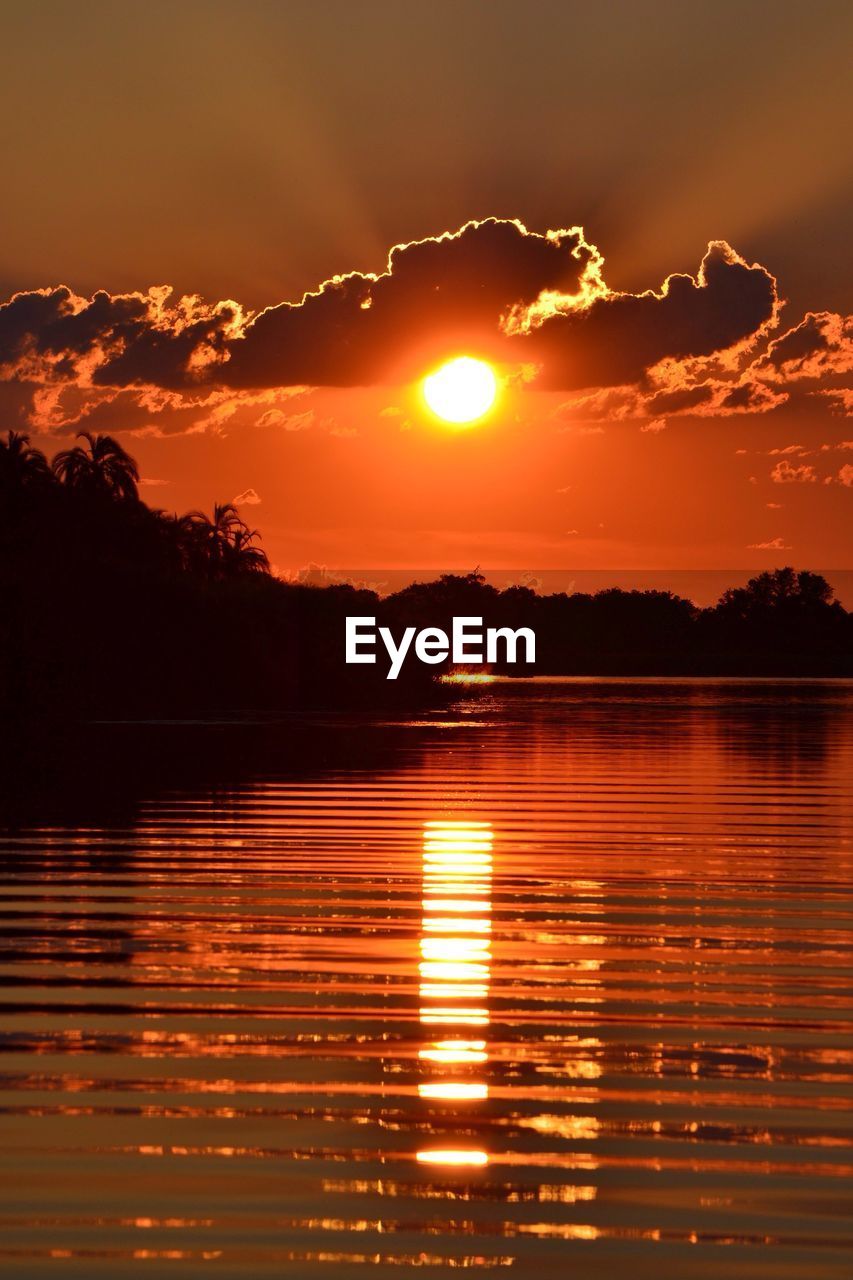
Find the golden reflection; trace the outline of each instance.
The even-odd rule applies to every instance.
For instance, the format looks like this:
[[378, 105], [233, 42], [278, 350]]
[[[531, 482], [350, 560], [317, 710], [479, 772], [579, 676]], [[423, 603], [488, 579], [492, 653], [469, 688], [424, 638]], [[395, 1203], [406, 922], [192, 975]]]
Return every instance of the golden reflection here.
[[444, 1149], [436, 1149], [434, 1150], [425, 1150], [417, 1152], [417, 1160], [422, 1163], [461, 1166], [485, 1166], [488, 1162], [488, 1155], [485, 1151], [469, 1149], [464, 1150]]
[[475, 1062], [479, 1063], [487, 1061], [487, 1055], [485, 1051], [486, 1042], [481, 1040], [477, 1041], [437, 1041], [419, 1051], [419, 1059], [447, 1063], [460, 1063]]
[[460, 1101], [485, 1099], [488, 1095], [488, 1086], [483, 1082], [477, 1082], [453, 1080], [451, 1081], [438, 1081], [422, 1082], [419, 1086], [419, 1095], [424, 1098], [428, 1098]]
[[486, 978], [488, 974], [488, 966], [484, 964], [441, 962], [422, 963], [420, 967], [421, 977], [439, 979], [443, 982], [460, 982], [465, 983], [472, 979], [479, 978]]
[[421, 1012], [420, 1021], [422, 1025], [469, 1025], [480, 1026], [487, 1025], [489, 1021], [489, 1014], [486, 1008], [473, 1008], [465, 1010], [461, 1010], [450, 1008], [434, 1008]]
[[488, 673], [451, 672], [443, 675], [439, 678], [441, 683], [446, 684], [456, 684], [469, 685], [493, 683], [496, 677]]
[[[491, 922], [492, 830], [490, 823], [469, 821], [434, 821], [425, 823], [422, 858], [423, 871], [422, 928], [420, 943], [420, 1025], [446, 1029], [443, 1038], [427, 1040], [419, 1052], [419, 1058], [435, 1075], [419, 1084], [419, 1096], [426, 1100], [467, 1103], [488, 1099], [488, 1083], [475, 1072], [488, 1061], [486, 1040], [445, 1034], [453, 1027], [468, 1028], [488, 1025], [489, 1017], [487, 1004], [491, 969]], [[442, 1148], [417, 1151], [418, 1162], [440, 1166], [481, 1167], [489, 1163], [486, 1151], [463, 1148]]]
[[[444, 917], [424, 918], [422, 926], [425, 932], [434, 932], [451, 933], [459, 931], [488, 933], [491, 929], [491, 922], [486, 919], [453, 919]], [[473, 903], [474, 908], [479, 904]]]
[[486, 983], [471, 983], [459, 980], [443, 982], [425, 982], [420, 985], [420, 999], [458, 999], [462, 998], [471, 999], [484, 999], [488, 993], [488, 987]]

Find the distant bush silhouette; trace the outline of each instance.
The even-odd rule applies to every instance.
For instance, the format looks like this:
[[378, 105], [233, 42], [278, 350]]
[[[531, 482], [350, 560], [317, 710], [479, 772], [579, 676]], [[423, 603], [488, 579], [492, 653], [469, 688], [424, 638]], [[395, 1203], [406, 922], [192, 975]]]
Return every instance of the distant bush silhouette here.
[[537, 638], [536, 674], [853, 674], [853, 621], [821, 575], [787, 568], [757, 575], [744, 587], [727, 590], [714, 608], [702, 609], [670, 592], [609, 590], [596, 593], [539, 595], [527, 587], [494, 588], [477, 572], [414, 583], [386, 598], [343, 583], [316, 587], [273, 578], [256, 530], [250, 529], [232, 503], [216, 504], [210, 516], [196, 510], [179, 516], [150, 508], [138, 497], [138, 469], [132, 457], [113, 438], [85, 433], [80, 444], [56, 454], [52, 466], [26, 435], [11, 431], [0, 442], [0, 706], [11, 718], [156, 716], [252, 707], [266, 710], [435, 698], [438, 668], [407, 660], [400, 681], [388, 682], [382, 653], [376, 666], [344, 665], [344, 620], [349, 614], [371, 615], [398, 634], [404, 626], [450, 628], [453, 616], [481, 616], [485, 626], [531, 627]]

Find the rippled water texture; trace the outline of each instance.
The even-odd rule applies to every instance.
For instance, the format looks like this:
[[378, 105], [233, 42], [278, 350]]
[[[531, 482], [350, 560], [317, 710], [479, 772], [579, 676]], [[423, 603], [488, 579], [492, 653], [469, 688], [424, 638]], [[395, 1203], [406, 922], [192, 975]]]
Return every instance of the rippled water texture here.
[[68, 819], [45, 793], [39, 818], [20, 818], [1, 836], [0, 1001], [0, 1263], [10, 1276], [339, 1276], [370, 1263], [386, 1275], [408, 1267], [504, 1269], [520, 1276], [827, 1278], [853, 1275], [851, 1208], [851, 792], [853, 788], [853, 685], [573, 682], [485, 688], [415, 722], [313, 725], [309, 753], [297, 723], [280, 727], [288, 752], [245, 761], [243, 749], [221, 725], [218, 780], [181, 774], [139, 785], [120, 813], [96, 803]]

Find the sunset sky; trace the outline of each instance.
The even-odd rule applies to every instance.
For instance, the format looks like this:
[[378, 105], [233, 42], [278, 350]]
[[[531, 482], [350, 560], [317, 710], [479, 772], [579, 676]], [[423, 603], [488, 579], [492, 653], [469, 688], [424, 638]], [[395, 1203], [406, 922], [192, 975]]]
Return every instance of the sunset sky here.
[[[397, 2], [101, 4], [5, 2], [0, 58], [4, 195], [0, 249], [0, 403], [3, 421], [51, 453], [81, 430], [118, 432], [143, 469], [145, 501], [174, 511], [236, 498], [281, 573], [313, 564], [370, 569], [742, 569], [788, 563], [820, 569], [853, 568], [853, 332], [850, 251], [853, 8], [847, 3], [609, 3]], [[444, 359], [463, 354], [488, 360], [501, 383], [494, 409], [468, 428], [443, 425], [425, 408], [419, 384]]]

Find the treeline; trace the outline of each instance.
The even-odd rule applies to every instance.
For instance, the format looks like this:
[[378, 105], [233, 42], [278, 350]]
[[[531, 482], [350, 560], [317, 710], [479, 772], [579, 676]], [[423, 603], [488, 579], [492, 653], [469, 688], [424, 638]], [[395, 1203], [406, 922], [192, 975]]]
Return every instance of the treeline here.
[[[611, 589], [590, 593], [540, 595], [527, 587], [513, 586], [499, 592], [475, 573], [464, 577], [446, 575], [435, 582], [413, 584], [384, 601], [385, 609], [398, 625], [437, 625], [449, 630], [449, 620], [455, 615], [483, 616], [485, 625], [532, 628], [536, 636], [536, 665], [525, 674], [844, 675], [853, 674], [853, 616], [835, 599], [832, 586], [819, 574], [785, 568], [757, 575], [744, 587], [727, 590], [715, 606], [705, 609], [669, 592]], [[508, 673], [510, 668], [498, 666], [495, 671]]]
[[853, 675], [853, 621], [821, 575], [785, 569], [759, 575], [745, 587], [726, 592], [715, 607], [705, 610], [667, 592], [620, 591], [540, 595], [525, 587], [493, 588], [477, 573], [414, 584], [386, 598], [345, 584], [320, 587], [284, 582], [272, 576], [258, 537], [230, 503], [179, 516], [150, 508], [139, 498], [137, 466], [121, 445], [108, 436], [82, 435], [82, 443], [58, 453], [51, 462], [22, 435], [10, 432], [0, 445], [0, 703], [6, 717], [150, 717], [255, 708], [267, 710], [434, 697], [436, 669], [409, 659], [399, 682], [387, 682], [384, 664], [349, 667], [344, 664], [344, 617], [371, 614], [398, 634], [404, 626], [449, 628], [454, 615], [480, 616], [486, 626], [532, 627], [537, 636], [536, 674], [666, 674]]
[[853, 616], [835, 599], [832, 586], [819, 574], [784, 568], [756, 575], [746, 586], [726, 591], [714, 607], [704, 608], [669, 592], [610, 589], [593, 593], [538, 594], [528, 587], [512, 586], [501, 591], [486, 583], [480, 574], [444, 575], [435, 582], [415, 583], [380, 602], [374, 611], [398, 633], [405, 625], [438, 626], [449, 632], [454, 615], [482, 616], [485, 626], [533, 629], [536, 637], [536, 663], [528, 669], [497, 664], [493, 671], [506, 674], [579, 674], [799, 676], [853, 675]]

